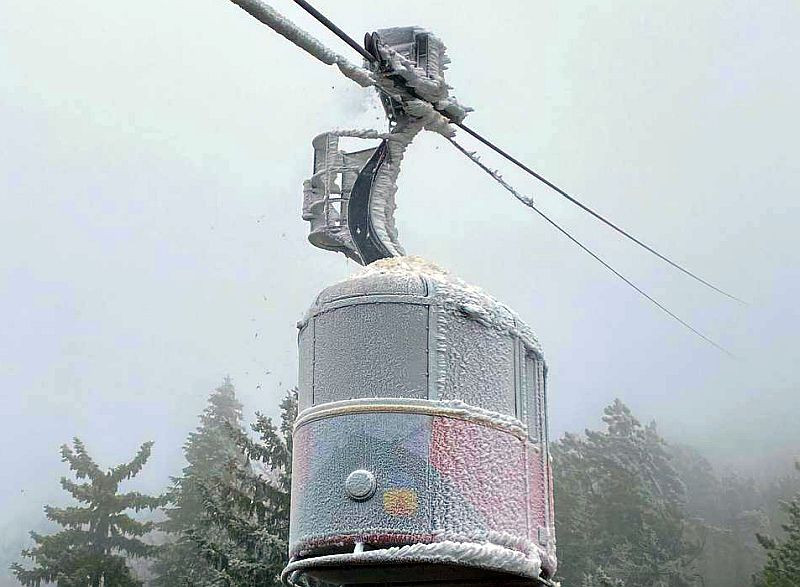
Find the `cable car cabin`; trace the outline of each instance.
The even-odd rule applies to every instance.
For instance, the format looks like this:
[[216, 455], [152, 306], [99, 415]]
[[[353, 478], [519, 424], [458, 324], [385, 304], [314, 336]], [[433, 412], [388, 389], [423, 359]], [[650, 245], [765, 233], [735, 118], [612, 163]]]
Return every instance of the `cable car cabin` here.
[[400, 257], [373, 262], [359, 275], [323, 290], [299, 327], [299, 416], [295, 427], [289, 562], [282, 576], [287, 584], [321, 582], [338, 585], [544, 585], [556, 570], [551, 474], [547, 441], [546, 370], [541, 348], [528, 327], [511, 310], [472, 286], [419, 259]]

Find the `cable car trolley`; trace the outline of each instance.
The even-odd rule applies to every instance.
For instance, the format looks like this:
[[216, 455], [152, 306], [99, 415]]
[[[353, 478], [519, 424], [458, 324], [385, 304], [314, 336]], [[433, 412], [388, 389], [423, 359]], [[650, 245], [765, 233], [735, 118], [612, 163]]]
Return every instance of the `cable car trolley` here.
[[[375, 61], [368, 64], [389, 122], [390, 130], [386, 133], [370, 130], [340, 130], [323, 133], [313, 140], [314, 160], [313, 176], [304, 183], [303, 218], [310, 223], [309, 239], [315, 246], [343, 253], [358, 263], [368, 264], [376, 260], [405, 254], [399, 242], [394, 220], [396, 185], [404, 153], [415, 137], [425, 128], [450, 135], [450, 120], [463, 120], [468, 110], [450, 96], [444, 76], [448, 59], [444, 44], [432, 34], [418, 27], [404, 27], [381, 30], [365, 36], [365, 45]], [[380, 142], [378, 146], [347, 153], [339, 148], [340, 137], [356, 138]]]

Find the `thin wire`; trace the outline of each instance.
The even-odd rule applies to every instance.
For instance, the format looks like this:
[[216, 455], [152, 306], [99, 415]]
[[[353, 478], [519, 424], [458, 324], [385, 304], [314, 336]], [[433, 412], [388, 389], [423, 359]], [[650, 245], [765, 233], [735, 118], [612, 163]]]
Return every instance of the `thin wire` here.
[[584, 204], [556, 185], [493, 143], [462, 123], [455, 122], [456, 125], [478, 140], [552, 189], [580, 208], [656, 256], [682, 272], [715, 291], [745, 305], [744, 301], [712, 284], [668, 258]]
[[497, 171], [493, 170], [484, 164], [473, 154], [468, 151], [452, 138], [445, 137], [453, 146], [484, 171], [534, 211], [545, 220], [615, 275], [664, 312], [711, 345], [731, 357], [736, 358], [733, 354], [671, 311], [632, 282], [590, 249], [579, 241], [567, 231], [538, 208], [530, 197], [520, 198], [518, 193], [500, 177]]
[[[670, 259], [586, 205], [487, 139], [461, 122], [452, 121], [454, 124], [532, 176], [552, 189], [572, 203], [646, 250], [675, 268], [711, 289], [729, 298], [746, 305], [746, 302], [714, 285]], [[343, 31], [313, 7], [305, 0], [293, 0], [300, 6], [370, 62], [374, 62], [376, 58], [364, 49]]]
[[372, 62], [376, 61], [376, 58], [331, 21], [307, 2], [304, 0], [293, 0], [300, 6], [352, 48], [362, 55], [367, 61]]

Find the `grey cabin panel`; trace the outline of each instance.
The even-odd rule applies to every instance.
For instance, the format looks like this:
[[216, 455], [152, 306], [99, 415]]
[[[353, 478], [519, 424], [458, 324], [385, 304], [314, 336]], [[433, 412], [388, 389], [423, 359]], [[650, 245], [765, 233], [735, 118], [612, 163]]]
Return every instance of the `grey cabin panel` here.
[[508, 333], [489, 327], [469, 317], [450, 314], [440, 321], [439, 339], [444, 341], [445, 349], [439, 349], [439, 363], [444, 365], [443, 384], [439, 390], [441, 400], [460, 400], [470, 405], [514, 416], [516, 412], [514, 357], [514, 341]]
[[321, 313], [315, 318], [314, 405], [340, 400], [373, 397], [414, 398], [425, 399], [428, 394], [428, 378], [427, 332], [428, 310], [427, 305], [395, 303], [366, 303], [347, 306]]

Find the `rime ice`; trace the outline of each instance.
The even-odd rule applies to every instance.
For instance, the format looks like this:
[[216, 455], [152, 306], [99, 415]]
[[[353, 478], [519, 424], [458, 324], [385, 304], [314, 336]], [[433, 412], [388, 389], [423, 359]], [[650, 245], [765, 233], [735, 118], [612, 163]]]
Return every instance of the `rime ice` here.
[[[376, 60], [369, 65], [372, 85], [377, 89], [390, 122], [391, 132], [364, 131], [330, 131], [314, 138], [314, 175], [304, 183], [303, 218], [311, 223], [310, 241], [318, 247], [341, 252], [365, 266], [378, 259], [403, 255], [394, 220], [396, 184], [405, 151], [420, 131], [426, 129], [451, 138], [454, 134], [451, 123], [463, 120], [468, 110], [451, 97], [444, 76], [448, 60], [444, 44], [432, 34], [417, 27], [383, 29], [368, 37], [367, 48]], [[381, 138], [381, 146], [348, 153], [339, 149], [338, 137]], [[334, 63], [337, 56], [329, 55], [306, 43], [303, 47], [326, 63]], [[289, 38], [300, 44], [301, 35], [294, 33]], [[284, 29], [276, 24], [279, 33]]]
[[[546, 369], [541, 348], [531, 331], [513, 311], [487, 294], [423, 260], [411, 256], [375, 261], [358, 275], [324, 289], [299, 326], [300, 366], [299, 415], [295, 429], [290, 547], [291, 561], [284, 574], [286, 579], [302, 574], [333, 582], [363, 581], [387, 571], [399, 578], [414, 563], [413, 579], [422, 583], [444, 567], [454, 582], [476, 577], [499, 584], [534, 584], [555, 572], [555, 542], [546, 418]], [[351, 496], [353, 474], [375, 480], [368, 499]]]

